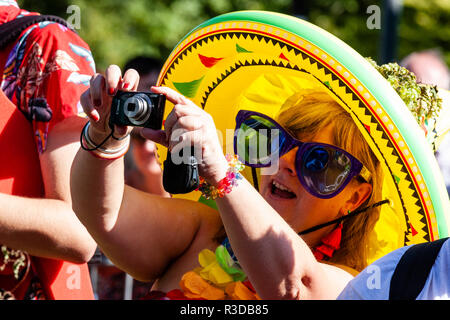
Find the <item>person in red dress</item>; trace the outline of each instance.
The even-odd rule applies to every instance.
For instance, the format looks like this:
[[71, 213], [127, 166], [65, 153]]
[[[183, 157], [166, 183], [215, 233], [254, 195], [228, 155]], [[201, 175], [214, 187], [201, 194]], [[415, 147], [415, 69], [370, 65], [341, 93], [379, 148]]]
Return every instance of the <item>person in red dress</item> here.
[[[0, 51], [1, 90], [0, 95], [0, 245], [0, 299], [94, 299], [87, 264], [98, 247], [84, 226], [77, 218], [72, 209], [69, 186], [69, 174], [73, 158], [79, 146], [79, 132], [86, 120], [79, 116], [79, 96], [89, 85], [89, 80], [95, 72], [95, 65], [89, 47], [73, 30], [59, 23], [44, 21], [29, 26], [13, 41]], [[20, 9], [14, 0], [0, 0], [0, 26], [21, 17], [40, 14]]]

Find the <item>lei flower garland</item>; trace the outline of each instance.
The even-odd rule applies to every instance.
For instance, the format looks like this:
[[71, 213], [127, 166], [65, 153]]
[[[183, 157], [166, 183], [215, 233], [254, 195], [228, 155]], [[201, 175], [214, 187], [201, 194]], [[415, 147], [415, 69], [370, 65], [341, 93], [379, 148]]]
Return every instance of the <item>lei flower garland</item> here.
[[172, 300], [260, 300], [260, 298], [251, 284], [246, 278], [248, 278], [239, 265], [230, 255], [225, 246], [219, 245], [214, 253], [210, 249], [205, 249], [200, 252], [198, 261], [201, 266], [184, 274], [180, 282], [181, 290], [177, 289], [168, 292], [165, 297]]

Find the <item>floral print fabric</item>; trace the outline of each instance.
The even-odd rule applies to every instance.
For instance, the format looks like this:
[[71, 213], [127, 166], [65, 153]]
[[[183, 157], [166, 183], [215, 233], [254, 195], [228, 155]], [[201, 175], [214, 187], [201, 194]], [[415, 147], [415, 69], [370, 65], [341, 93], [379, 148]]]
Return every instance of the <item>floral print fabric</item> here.
[[[5, 94], [29, 120], [33, 130], [37, 151], [41, 154], [46, 150], [48, 134], [56, 124], [69, 117], [79, 114], [81, 110], [79, 102], [80, 96], [88, 87], [90, 78], [95, 72], [95, 66], [93, 58], [88, 46], [73, 30], [57, 23], [45, 21], [31, 26], [24, 30], [18, 39], [4, 50], [0, 52], [0, 69], [1, 73], [0, 84], [2, 90]], [[0, 299], [40, 299], [44, 298], [38, 279], [32, 275], [31, 260], [27, 253], [11, 249], [1, 245], [2, 251], [0, 255]], [[22, 16], [39, 14], [20, 9], [15, 1], [9, 0], [0, 0], [0, 25]], [[31, 278], [27, 283], [28, 287], [25, 296], [16, 297], [11, 288], [6, 288], [5, 283], [15, 283], [20, 284], [27, 276]]]

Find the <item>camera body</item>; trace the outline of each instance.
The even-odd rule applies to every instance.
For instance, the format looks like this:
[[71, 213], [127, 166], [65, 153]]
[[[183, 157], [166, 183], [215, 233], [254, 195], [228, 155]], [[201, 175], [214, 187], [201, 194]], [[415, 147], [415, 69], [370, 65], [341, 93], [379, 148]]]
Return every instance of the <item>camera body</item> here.
[[[163, 94], [159, 94], [144, 92], [129, 92], [119, 91], [112, 100], [111, 111], [109, 122], [109, 127], [114, 128], [114, 125], [143, 127], [157, 130], [161, 129], [163, 120], [166, 98]], [[173, 194], [188, 193], [199, 187], [199, 177], [197, 160], [192, 154], [189, 158], [188, 163], [175, 164], [172, 160], [170, 152], [168, 150], [167, 158], [164, 162], [163, 181], [163, 185], [166, 191]]]
[[109, 123], [111, 127], [115, 124], [122, 126], [132, 126], [149, 128], [157, 130], [161, 129], [164, 114], [165, 104], [165, 95], [146, 92], [132, 92], [118, 91], [114, 97], [112, 103]]

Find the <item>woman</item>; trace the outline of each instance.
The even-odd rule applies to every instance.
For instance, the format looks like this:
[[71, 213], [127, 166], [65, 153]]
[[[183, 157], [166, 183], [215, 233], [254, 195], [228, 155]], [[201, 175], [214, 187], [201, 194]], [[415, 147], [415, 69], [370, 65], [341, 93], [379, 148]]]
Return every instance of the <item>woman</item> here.
[[[380, 166], [348, 114], [327, 96], [312, 92], [291, 97], [282, 109], [278, 120], [294, 137], [281, 127], [276, 127], [290, 143], [290, 147], [280, 154], [277, 172], [262, 178], [259, 194], [244, 178], [236, 186], [234, 176], [226, 181], [229, 188], [216, 199], [218, 211], [200, 203], [181, 199], [163, 198], [138, 191], [124, 185], [122, 155], [127, 148], [126, 135], [132, 128], [115, 127], [113, 139], [108, 123], [112, 95], [118, 90], [135, 90], [139, 80], [137, 73], [131, 69], [122, 76], [118, 66], [109, 66], [105, 76], [97, 75], [91, 79], [91, 87], [81, 98], [84, 110], [90, 119], [90, 124], [84, 132], [84, 140], [89, 139], [91, 147], [104, 141], [101, 147], [89, 152], [80, 150], [73, 164], [71, 185], [74, 210], [108, 257], [118, 266], [139, 280], [148, 281], [157, 279], [153, 289], [166, 292], [179, 287], [183, 275], [198, 266], [197, 257], [204, 249], [215, 250], [223, 237], [223, 227], [239, 262], [259, 296], [264, 299], [335, 299], [352, 277], [352, 269], [361, 270], [365, 265], [364, 252], [365, 236], [378, 218], [377, 208], [371, 208], [380, 198]], [[207, 183], [203, 189], [207, 194], [223, 186], [229, 165], [220, 145], [212, 118], [189, 100], [171, 89], [162, 87], [152, 87], [153, 92], [163, 94], [175, 105], [165, 123], [164, 130], [156, 131], [146, 128], [142, 133], [145, 137], [169, 147], [175, 153], [188, 141], [201, 150], [200, 174]], [[308, 149], [295, 138], [308, 142], [316, 142], [312, 146], [323, 146], [331, 156], [321, 164], [333, 165], [335, 184], [323, 184], [322, 178], [329, 178], [327, 172], [314, 177], [311, 171], [306, 181], [300, 166]], [[351, 217], [342, 223], [333, 223], [324, 227], [320, 225], [368, 207], [365, 213]], [[323, 160], [323, 154], [312, 154], [315, 161], [307, 170], [312, 170]], [[343, 231], [341, 247], [334, 255], [328, 251], [338, 247], [340, 227]], [[316, 258], [326, 258], [327, 254], [332, 256], [330, 262], [319, 262]], [[179, 128], [184, 130], [181, 137], [171, 137]], [[275, 125], [273, 120], [267, 118], [259, 122]], [[239, 126], [251, 124], [245, 117]], [[255, 113], [249, 119], [258, 119]], [[298, 232], [306, 234], [299, 238]], [[311, 227], [314, 231], [306, 233]]]

